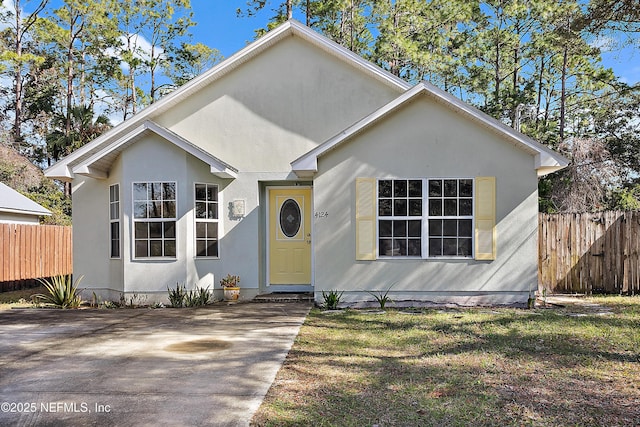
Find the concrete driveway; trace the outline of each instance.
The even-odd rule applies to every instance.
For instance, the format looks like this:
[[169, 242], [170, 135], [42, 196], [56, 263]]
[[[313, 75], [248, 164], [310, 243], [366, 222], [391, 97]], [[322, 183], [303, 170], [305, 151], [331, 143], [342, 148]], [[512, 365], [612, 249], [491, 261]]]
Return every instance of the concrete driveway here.
[[0, 425], [75, 426], [246, 426], [261, 403], [296, 336], [311, 305], [298, 303], [247, 303], [231, 305], [215, 305], [198, 309], [51, 310], [33, 309], [0, 311]]

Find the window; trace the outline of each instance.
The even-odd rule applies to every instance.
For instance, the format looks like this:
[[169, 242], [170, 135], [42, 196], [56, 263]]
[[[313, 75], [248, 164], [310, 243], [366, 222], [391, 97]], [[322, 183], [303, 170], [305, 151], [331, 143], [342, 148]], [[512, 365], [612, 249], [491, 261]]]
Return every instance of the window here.
[[218, 186], [211, 184], [205, 184], [195, 183], [195, 228], [196, 250], [196, 257], [219, 257], [218, 238], [219, 202]]
[[428, 232], [429, 240], [428, 251], [430, 257], [472, 257], [473, 185], [473, 179], [428, 179]]
[[380, 179], [378, 183], [377, 207], [378, 211], [378, 256], [385, 257], [471, 257], [473, 245], [473, 179]]
[[133, 184], [134, 235], [134, 258], [163, 257], [176, 257], [176, 182], [139, 182]]
[[422, 180], [379, 180], [378, 184], [379, 252], [380, 256], [422, 256], [422, 246], [421, 242], [423, 223], [423, 184]]
[[109, 187], [109, 209], [110, 231], [110, 258], [120, 258], [120, 197], [119, 184], [114, 184]]

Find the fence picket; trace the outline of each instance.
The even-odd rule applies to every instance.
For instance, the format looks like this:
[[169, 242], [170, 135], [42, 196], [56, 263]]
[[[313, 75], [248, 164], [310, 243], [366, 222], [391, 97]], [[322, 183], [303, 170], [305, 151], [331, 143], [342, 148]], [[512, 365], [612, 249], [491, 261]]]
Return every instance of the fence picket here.
[[640, 291], [640, 214], [636, 212], [610, 211], [611, 212], [576, 214], [539, 214], [539, 287], [555, 293], [591, 293], [595, 291], [601, 292], [635, 294]]
[[20, 281], [72, 273], [72, 254], [71, 227], [44, 225], [0, 224], [0, 283]]

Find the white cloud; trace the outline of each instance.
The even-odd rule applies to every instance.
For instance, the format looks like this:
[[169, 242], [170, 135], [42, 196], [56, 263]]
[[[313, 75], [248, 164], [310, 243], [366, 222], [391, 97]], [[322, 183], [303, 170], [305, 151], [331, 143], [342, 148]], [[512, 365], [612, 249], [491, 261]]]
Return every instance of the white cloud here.
[[[135, 58], [147, 61], [151, 58], [152, 45], [144, 36], [137, 34], [130, 34], [129, 37], [125, 36], [120, 36], [121, 47], [117, 50], [112, 48], [108, 49], [106, 53], [116, 58], [122, 59], [122, 54], [126, 49], [127, 45], [129, 44], [134, 53]], [[164, 51], [161, 47], [157, 46], [155, 47], [154, 56], [157, 57], [164, 55]], [[121, 64], [123, 71], [128, 72], [129, 70], [129, 66], [126, 62], [122, 61]]]

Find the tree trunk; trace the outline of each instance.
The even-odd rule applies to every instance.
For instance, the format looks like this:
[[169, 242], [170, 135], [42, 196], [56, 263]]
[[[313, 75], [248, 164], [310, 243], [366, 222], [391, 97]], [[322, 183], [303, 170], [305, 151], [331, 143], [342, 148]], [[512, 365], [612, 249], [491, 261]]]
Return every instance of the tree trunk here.
[[292, 19], [293, 9], [293, 3], [292, 5], [293, 0], [287, 0], [286, 4], [287, 14], [287, 20], [291, 20]]
[[565, 125], [566, 117], [565, 119], [566, 101], [566, 87], [567, 73], [568, 51], [568, 47], [565, 46], [563, 50], [563, 61], [561, 79], [561, 86], [560, 109], [560, 113], [559, 134], [560, 142], [563, 142], [565, 138]]
[[21, 129], [22, 121], [22, 90], [22, 64], [21, 60], [22, 54], [22, 29], [21, 6], [19, 2], [15, 2], [16, 16], [15, 28], [16, 34], [15, 50], [16, 56], [16, 67], [14, 77], [15, 81], [14, 88], [15, 106], [14, 104], [15, 113], [13, 131], [14, 144], [19, 144], [22, 138]]

